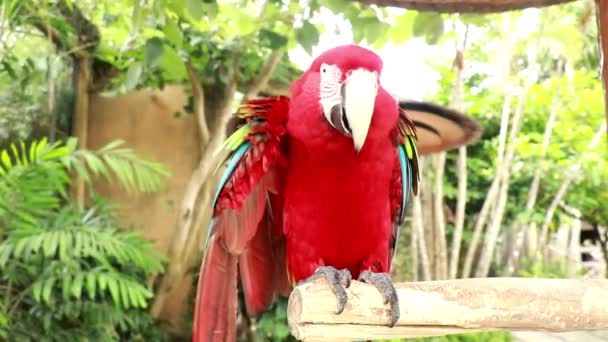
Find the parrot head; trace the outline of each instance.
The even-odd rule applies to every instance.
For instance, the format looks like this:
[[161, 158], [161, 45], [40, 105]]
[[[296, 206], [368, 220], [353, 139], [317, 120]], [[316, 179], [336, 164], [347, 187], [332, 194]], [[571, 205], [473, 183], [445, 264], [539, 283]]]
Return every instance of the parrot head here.
[[292, 135], [302, 141], [311, 148], [334, 146], [342, 151], [347, 144], [350, 150], [359, 153], [372, 135], [386, 135], [396, 122], [398, 113], [396, 100], [382, 88], [379, 82], [379, 78], [382, 68], [382, 61], [378, 55], [368, 49], [355, 45], [345, 45], [328, 50], [317, 57], [306, 72], [292, 84], [290, 89], [293, 109], [290, 113], [288, 121], [288, 129]]

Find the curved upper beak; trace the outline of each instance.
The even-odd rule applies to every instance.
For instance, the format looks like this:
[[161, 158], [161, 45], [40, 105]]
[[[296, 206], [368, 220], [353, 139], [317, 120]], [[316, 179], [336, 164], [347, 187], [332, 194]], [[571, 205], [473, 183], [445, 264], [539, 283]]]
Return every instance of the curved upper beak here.
[[341, 92], [342, 103], [332, 108], [330, 116], [330, 121], [332, 125], [343, 134], [352, 137], [355, 151], [359, 152], [365, 143], [374, 112], [374, 108], [378, 91], [378, 74], [364, 69], [358, 69], [351, 72], [342, 85]]

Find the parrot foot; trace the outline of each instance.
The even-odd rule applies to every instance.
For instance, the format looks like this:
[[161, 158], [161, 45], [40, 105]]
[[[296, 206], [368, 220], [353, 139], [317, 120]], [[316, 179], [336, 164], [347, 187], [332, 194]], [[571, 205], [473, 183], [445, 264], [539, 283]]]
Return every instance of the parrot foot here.
[[338, 301], [338, 307], [337, 314], [340, 314], [344, 310], [347, 299], [347, 295], [345, 289], [349, 287], [352, 279], [350, 272], [346, 269], [338, 270], [331, 266], [321, 266], [316, 270], [314, 274], [304, 280], [301, 281], [300, 284], [322, 278], [327, 280]]
[[388, 327], [394, 327], [400, 316], [399, 301], [394, 285], [388, 273], [376, 273], [366, 270], [362, 271], [358, 279], [359, 281], [368, 283], [376, 287], [381, 293], [384, 300], [384, 304], [390, 303], [391, 311], [391, 320]]

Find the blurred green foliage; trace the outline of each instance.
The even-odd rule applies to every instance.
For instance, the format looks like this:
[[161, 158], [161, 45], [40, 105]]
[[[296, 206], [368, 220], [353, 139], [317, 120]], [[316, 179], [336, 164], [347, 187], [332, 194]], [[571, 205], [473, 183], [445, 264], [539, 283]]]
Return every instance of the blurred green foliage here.
[[294, 337], [289, 334], [289, 328], [287, 322], [287, 304], [288, 302], [286, 298], [281, 298], [274, 303], [267, 311], [260, 316], [256, 323], [254, 334], [254, 341], [257, 342], [269, 341], [278, 342], [293, 342], [297, 341]]
[[111, 205], [97, 196], [91, 197], [91, 206], [80, 208], [71, 203], [67, 195], [71, 180], [68, 173], [73, 169], [89, 183], [94, 175], [103, 175], [135, 191], [157, 191], [162, 189], [162, 178], [168, 174], [162, 166], [139, 158], [130, 150], [121, 147], [119, 142], [114, 142], [96, 151], [78, 150], [73, 139], [64, 144], [60, 142], [50, 144], [44, 139], [34, 141], [28, 146], [22, 142], [0, 152], [0, 282], [0, 333], [14, 341], [39, 340], [57, 341], [92, 340], [130, 340], [161, 341], [164, 337], [146, 309], [153, 294], [147, 282], [151, 274], [163, 271], [163, 259], [154, 249], [152, 243], [145, 240], [136, 232], [125, 230]]
[[423, 342], [509, 342], [513, 340], [509, 332], [483, 332], [481, 333], [458, 334], [436, 337], [423, 338], [400, 340], [389, 340], [392, 342], [402, 341]]

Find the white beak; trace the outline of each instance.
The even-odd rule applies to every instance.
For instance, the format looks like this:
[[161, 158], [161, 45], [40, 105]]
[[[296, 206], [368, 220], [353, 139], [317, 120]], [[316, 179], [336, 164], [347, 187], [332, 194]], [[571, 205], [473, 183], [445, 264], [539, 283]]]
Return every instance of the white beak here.
[[352, 71], [344, 83], [343, 90], [343, 95], [344, 111], [351, 129], [354, 146], [357, 153], [361, 150], [365, 142], [371, 122], [378, 90], [378, 76], [376, 72], [372, 72], [362, 69], [358, 69]]

